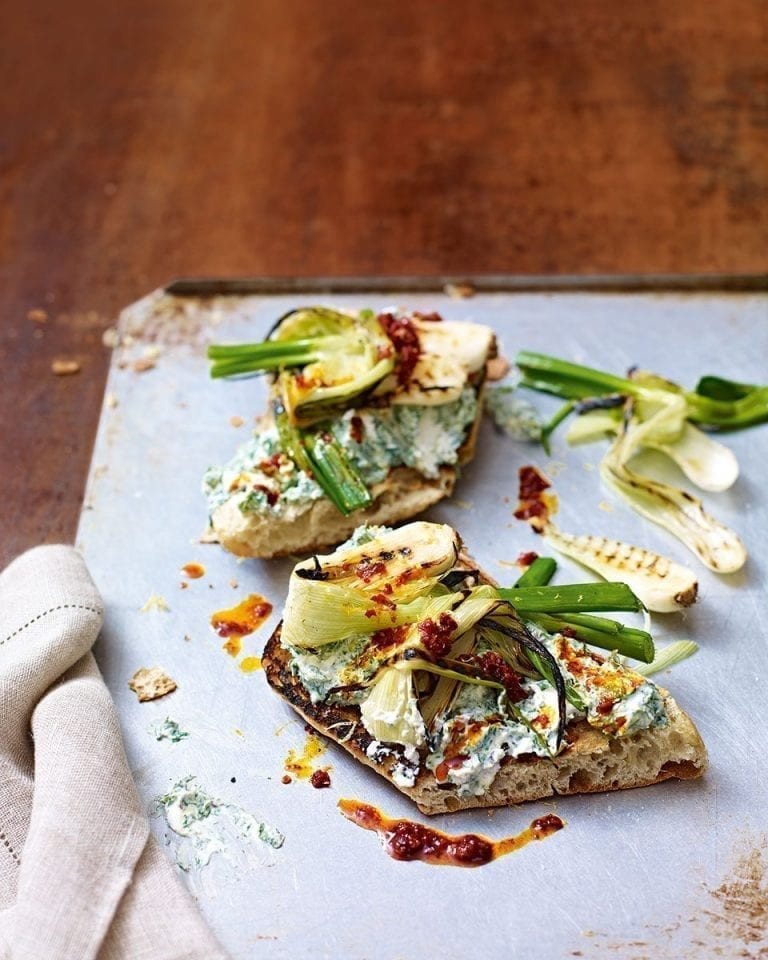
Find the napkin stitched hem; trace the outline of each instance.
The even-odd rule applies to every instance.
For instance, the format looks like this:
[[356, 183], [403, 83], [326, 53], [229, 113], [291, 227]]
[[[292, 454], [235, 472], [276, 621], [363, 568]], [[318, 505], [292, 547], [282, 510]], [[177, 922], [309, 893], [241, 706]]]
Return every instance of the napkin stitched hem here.
[[43, 611], [9, 634], [2, 640], [0, 640], [0, 646], [12, 639], [23, 631], [48, 615], [55, 612], [66, 609], [76, 609], [94, 613], [102, 617], [104, 610], [90, 605], [78, 604], [61, 604]]

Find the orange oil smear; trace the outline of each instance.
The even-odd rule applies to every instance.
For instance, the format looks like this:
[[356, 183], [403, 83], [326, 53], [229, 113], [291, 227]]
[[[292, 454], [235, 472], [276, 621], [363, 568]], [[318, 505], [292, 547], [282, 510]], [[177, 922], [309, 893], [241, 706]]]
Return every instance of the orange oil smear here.
[[261, 658], [254, 656], [246, 656], [239, 664], [241, 671], [245, 673], [251, 673], [256, 671], [261, 668], [262, 664]]
[[236, 634], [228, 638], [222, 646], [223, 650], [233, 657], [238, 657], [242, 650], [242, 637]]
[[204, 576], [206, 572], [205, 568], [202, 564], [195, 562], [190, 562], [181, 567], [181, 571], [183, 575], [189, 579], [198, 579]]
[[326, 748], [323, 742], [315, 734], [309, 734], [302, 752], [298, 753], [293, 749], [289, 751], [284, 764], [285, 770], [302, 780], [310, 778], [315, 771], [313, 761], [324, 753]]
[[270, 615], [272, 611], [272, 604], [260, 595], [252, 594], [234, 607], [220, 610], [211, 615], [210, 624], [221, 637], [227, 639], [222, 648], [232, 656], [237, 656], [242, 650], [242, 638], [258, 629]]
[[453, 836], [415, 822], [403, 819], [392, 819], [384, 815], [375, 807], [356, 800], [342, 798], [337, 805], [345, 817], [365, 829], [377, 832], [388, 855], [397, 860], [420, 860], [431, 864], [470, 867], [480, 866], [523, 847], [532, 841], [544, 839], [563, 828], [564, 822], [556, 815], [548, 814], [535, 820], [525, 829], [516, 835], [496, 841], [476, 834], [468, 834]]

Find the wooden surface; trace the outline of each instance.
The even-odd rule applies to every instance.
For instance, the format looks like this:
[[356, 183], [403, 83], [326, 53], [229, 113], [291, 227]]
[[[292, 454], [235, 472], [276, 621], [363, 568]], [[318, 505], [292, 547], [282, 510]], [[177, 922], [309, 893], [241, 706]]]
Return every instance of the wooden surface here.
[[[136, 0], [128, 4], [47, 0], [5, 6], [0, 67], [0, 360], [0, 436], [3, 478], [1, 563], [32, 543], [73, 538], [108, 362], [100, 337], [120, 307], [174, 276], [653, 272], [764, 272], [768, 245], [768, 6], [761, 0], [533, 3], [514, 0], [362, 2], [358, 0], [243, 0], [239, 2]], [[50, 364], [56, 356], [78, 360], [80, 374], [55, 378]], [[46, 323], [27, 318], [29, 310], [46, 311]]]

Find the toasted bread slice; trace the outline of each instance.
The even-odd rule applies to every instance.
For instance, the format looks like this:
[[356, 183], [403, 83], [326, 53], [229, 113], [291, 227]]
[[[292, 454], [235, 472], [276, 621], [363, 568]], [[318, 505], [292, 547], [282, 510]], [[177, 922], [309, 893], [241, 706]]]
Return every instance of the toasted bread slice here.
[[423, 767], [412, 788], [397, 784], [394, 775], [400, 759], [396, 751], [386, 754], [378, 763], [367, 752], [374, 741], [363, 725], [357, 707], [323, 703], [314, 704], [291, 670], [290, 654], [280, 643], [279, 625], [266, 646], [262, 660], [268, 682], [307, 722], [325, 736], [334, 740], [358, 760], [372, 768], [412, 799], [423, 814], [438, 814], [479, 807], [505, 806], [551, 796], [610, 791], [650, 785], [672, 778], [695, 779], [703, 774], [707, 765], [706, 749], [694, 724], [667, 692], [663, 691], [669, 724], [620, 739], [608, 736], [581, 721], [568, 725], [567, 734], [570, 745], [567, 750], [553, 759], [508, 759], [503, 765], [487, 792], [480, 796], [459, 797], [454, 787], [437, 783], [432, 772]]
[[[437, 814], [478, 807], [504, 806], [551, 796], [619, 790], [649, 785], [673, 778], [682, 780], [699, 778], [707, 768], [707, 750], [695, 726], [666, 690], [659, 689], [669, 722], [623, 737], [610, 736], [581, 719], [570, 722], [566, 728], [567, 748], [552, 759], [536, 757], [506, 758], [488, 789], [481, 796], [460, 795], [455, 785], [437, 782], [434, 773], [422, 764], [411, 786], [402, 775], [405, 754], [402, 747], [378, 744], [364, 726], [358, 706], [313, 701], [293, 671], [291, 652], [281, 644], [281, 623], [266, 644], [262, 661], [269, 684], [313, 727], [338, 743], [353, 756], [376, 771], [413, 800], [424, 814]], [[480, 569], [473, 557], [462, 549], [453, 569], [474, 572], [485, 585], [498, 586], [491, 576]]]

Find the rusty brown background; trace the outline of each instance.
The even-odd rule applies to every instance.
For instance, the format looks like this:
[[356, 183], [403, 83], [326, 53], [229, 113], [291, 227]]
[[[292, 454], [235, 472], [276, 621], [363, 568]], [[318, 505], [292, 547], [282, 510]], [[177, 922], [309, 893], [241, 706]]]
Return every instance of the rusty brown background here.
[[[768, 6], [761, 0], [535, 3], [519, 0], [361, 2], [357, 0], [204, 0], [135, 0], [127, 4], [48, 0], [5, 6], [0, 67], [0, 307], [0, 428], [3, 490], [1, 562], [35, 542], [73, 538], [109, 358], [100, 337], [121, 306], [176, 275], [275, 275], [542, 273], [764, 272], [768, 245]], [[80, 362], [79, 374], [55, 378], [50, 363], [59, 356]]]

